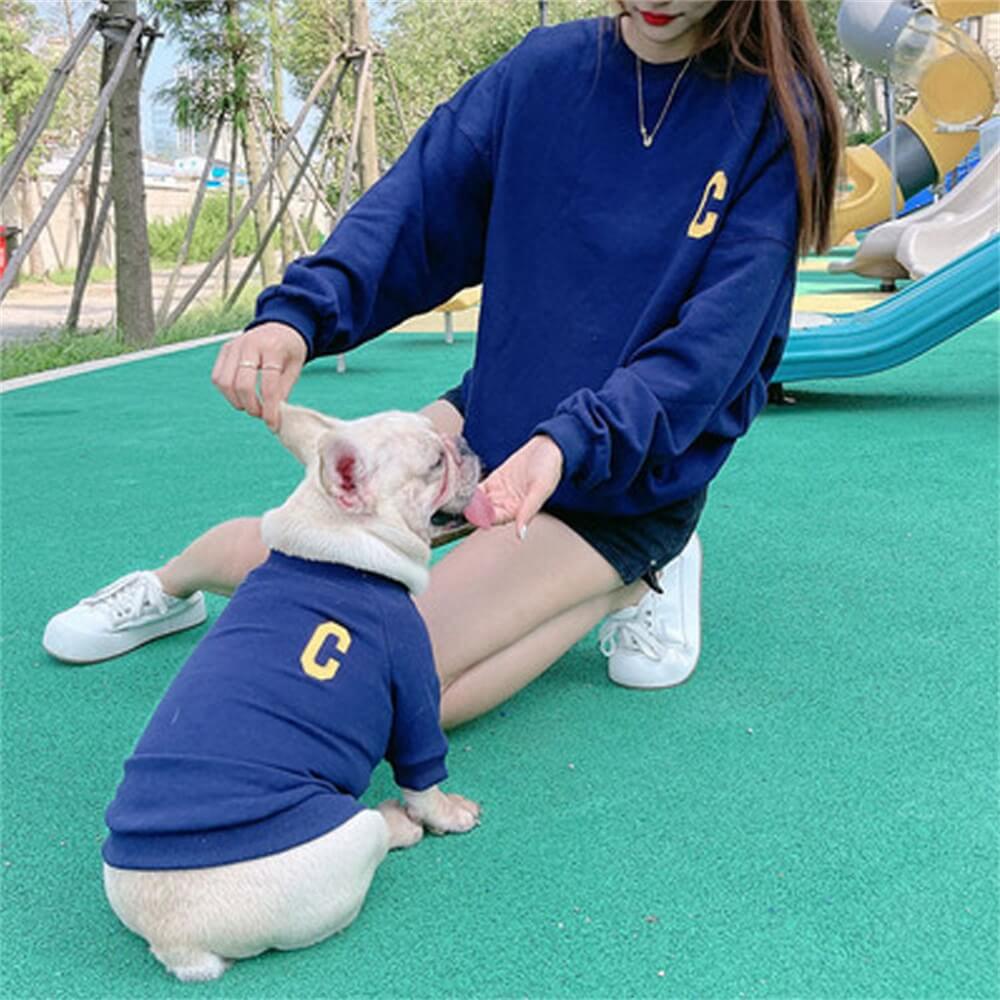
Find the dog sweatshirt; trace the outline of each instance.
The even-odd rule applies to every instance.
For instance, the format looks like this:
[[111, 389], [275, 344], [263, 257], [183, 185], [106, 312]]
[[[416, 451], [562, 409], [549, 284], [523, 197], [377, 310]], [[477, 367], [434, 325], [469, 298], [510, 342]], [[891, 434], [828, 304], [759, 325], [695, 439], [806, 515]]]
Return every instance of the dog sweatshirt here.
[[[292, 263], [281, 282], [260, 294], [254, 325], [275, 320], [298, 329], [313, 356], [345, 351], [481, 281], [483, 290], [474, 364], [462, 383], [466, 438], [491, 469], [536, 433], [548, 434], [564, 452], [564, 475], [550, 505], [605, 514], [641, 514], [693, 495], [711, 480], [761, 407], [788, 336], [795, 273], [797, 218], [796, 176], [785, 130], [764, 76], [716, 71], [707, 56], [687, 63], [642, 64], [640, 92], [636, 60], [607, 17], [536, 29], [501, 60], [474, 78], [431, 116], [390, 171], [359, 200], [316, 254]], [[654, 127], [676, 83], [672, 104], [648, 149], [639, 134], [637, 98], [642, 100], [647, 131]]]
[[439, 688], [427, 631], [407, 590], [394, 580], [342, 566], [309, 561], [272, 552], [267, 561], [248, 576], [170, 686], [124, 767], [124, 777], [105, 816], [110, 833], [103, 846], [103, 858], [115, 867], [143, 869], [194, 868], [233, 863], [282, 851], [327, 833], [363, 810], [358, 798], [368, 786], [372, 770], [386, 757], [400, 786], [420, 790], [444, 780], [447, 744], [439, 723]]

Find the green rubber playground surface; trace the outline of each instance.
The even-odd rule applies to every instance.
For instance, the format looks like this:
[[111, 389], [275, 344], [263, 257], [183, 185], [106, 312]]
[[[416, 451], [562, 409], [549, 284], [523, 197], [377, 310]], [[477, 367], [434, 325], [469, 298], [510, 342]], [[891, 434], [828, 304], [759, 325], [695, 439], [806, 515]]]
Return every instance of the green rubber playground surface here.
[[[130, 569], [156, 565], [204, 529], [229, 516], [255, 514], [281, 501], [298, 480], [297, 467], [261, 424], [231, 410], [208, 382], [216, 348], [204, 346], [2, 395], [2, 945], [0, 997], [21, 998], [631, 997], [970, 998], [998, 997], [998, 756], [997, 587], [998, 323], [995, 315], [904, 367], [869, 377], [793, 385], [797, 406], [767, 409], [716, 482], [704, 517], [703, 655], [692, 681], [673, 691], [640, 693], [610, 686], [592, 634], [508, 705], [451, 733], [450, 787], [483, 802], [483, 825], [465, 837], [433, 839], [386, 859], [360, 917], [344, 934], [304, 951], [240, 962], [218, 983], [187, 987], [169, 978], [139, 940], [118, 924], [103, 899], [99, 860], [103, 812], [146, 717], [205, 628], [165, 640], [103, 665], [72, 669], [48, 659], [38, 643], [48, 616]], [[388, 407], [417, 407], [454, 383], [472, 358], [471, 334], [448, 346], [438, 334], [388, 336], [351, 355], [346, 376], [325, 360], [308, 367], [292, 399], [348, 417]], [[393, 791], [385, 767], [377, 770], [368, 802]], [[805, 276], [802, 290], [819, 291], [830, 279]]]

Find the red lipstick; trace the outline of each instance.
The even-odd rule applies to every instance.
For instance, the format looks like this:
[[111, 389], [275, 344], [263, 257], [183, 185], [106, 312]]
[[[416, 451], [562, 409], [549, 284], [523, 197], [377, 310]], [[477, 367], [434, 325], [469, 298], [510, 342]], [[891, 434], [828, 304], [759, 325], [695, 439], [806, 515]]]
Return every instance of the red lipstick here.
[[669, 24], [676, 19], [676, 16], [661, 14], [657, 14], [652, 12], [639, 10], [644, 21], [651, 26], [659, 27]]

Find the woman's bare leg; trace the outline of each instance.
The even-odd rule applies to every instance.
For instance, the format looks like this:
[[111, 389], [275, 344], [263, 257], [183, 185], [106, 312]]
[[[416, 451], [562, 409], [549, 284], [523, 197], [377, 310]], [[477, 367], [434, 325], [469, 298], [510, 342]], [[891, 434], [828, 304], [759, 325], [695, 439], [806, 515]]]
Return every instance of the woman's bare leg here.
[[430, 419], [439, 432], [445, 434], [458, 434], [462, 432], [464, 421], [462, 414], [450, 403], [442, 399], [438, 399], [423, 407], [419, 412]]
[[267, 559], [268, 551], [260, 536], [260, 518], [248, 518], [231, 520], [215, 526], [197, 538], [179, 554], [155, 571], [165, 591], [176, 597], [186, 597], [198, 590], [203, 590], [229, 597], [249, 572]]
[[446, 725], [455, 725], [489, 710], [533, 680], [608, 613], [640, 599], [646, 585], [640, 582], [626, 588], [610, 564], [562, 522], [542, 513], [532, 523], [525, 542], [518, 541], [511, 525], [474, 533], [432, 568], [430, 586], [416, 601], [429, 630], [442, 687], [442, 718]]
[[637, 601], [647, 589], [641, 581], [631, 587], [623, 587], [611, 594], [601, 595], [567, 610], [539, 627], [518, 641], [483, 661], [473, 665], [442, 690], [441, 717], [444, 728], [451, 728], [481, 715], [500, 704], [542, 674], [607, 615]]
[[[429, 629], [442, 686], [442, 717], [446, 725], [456, 725], [493, 708], [539, 675], [607, 614], [640, 599], [646, 587], [641, 582], [625, 588], [612, 566], [562, 522], [543, 514], [534, 519], [525, 542], [518, 540], [511, 525], [474, 533], [432, 568], [430, 587], [416, 601]], [[229, 596], [249, 572], [265, 560], [268, 552], [260, 537], [260, 518], [239, 518], [215, 526], [156, 571], [166, 592], [182, 598], [200, 589]], [[451, 404], [438, 400], [422, 410], [443, 432], [454, 433], [461, 431], [461, 416]]]

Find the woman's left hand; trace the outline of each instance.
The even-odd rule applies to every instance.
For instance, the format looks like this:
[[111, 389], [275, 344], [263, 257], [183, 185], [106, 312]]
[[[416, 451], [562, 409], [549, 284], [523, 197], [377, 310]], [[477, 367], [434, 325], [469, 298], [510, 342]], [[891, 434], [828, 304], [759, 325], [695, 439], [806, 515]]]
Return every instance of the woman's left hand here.
[[496, 525], [514, 521], [518, 537], [523, 539], [529, 523], [556, 489], [561, 479], [564, 461], [561, 450], [552, 439], [544, 435], [534, 436], [487, 477], [481, 486], [494, 507]]

